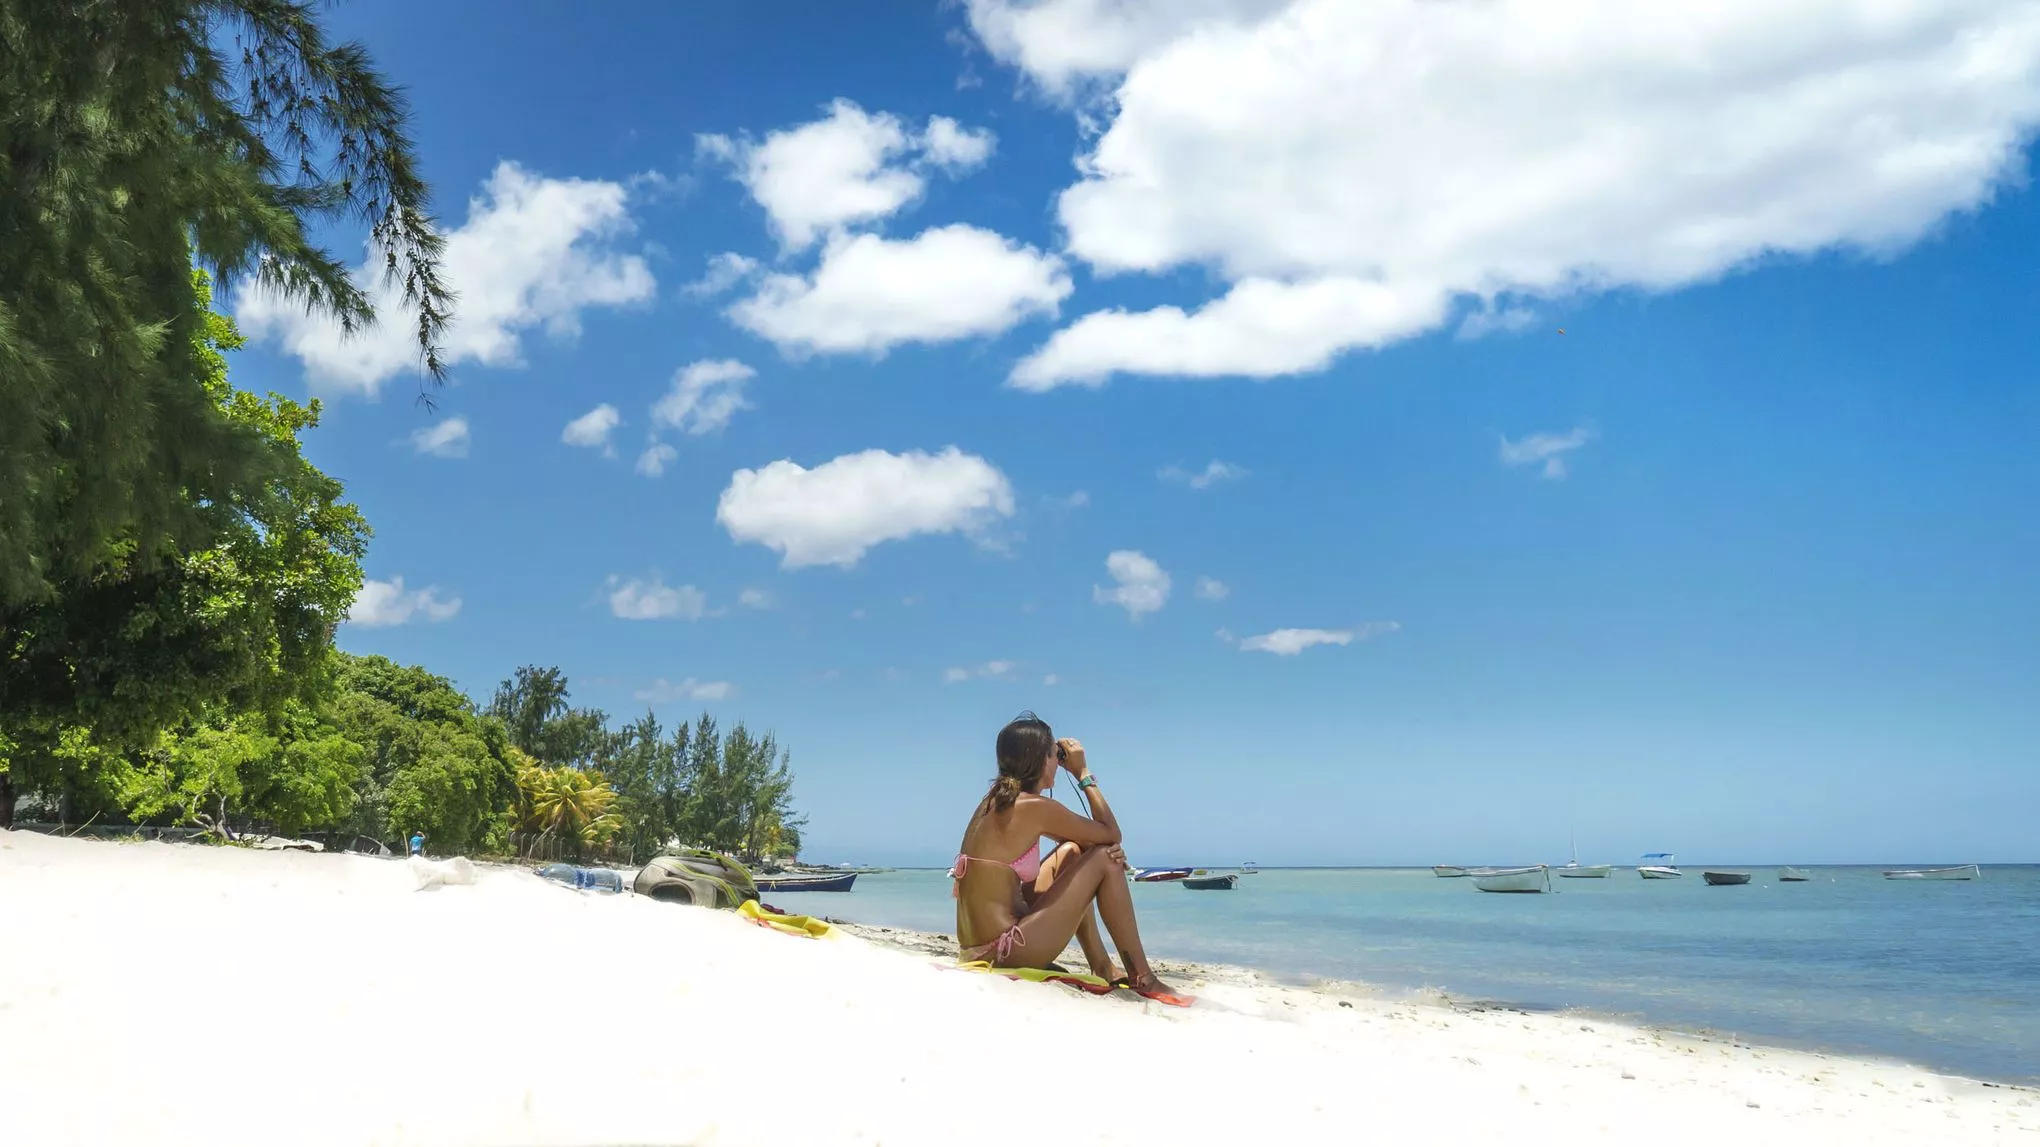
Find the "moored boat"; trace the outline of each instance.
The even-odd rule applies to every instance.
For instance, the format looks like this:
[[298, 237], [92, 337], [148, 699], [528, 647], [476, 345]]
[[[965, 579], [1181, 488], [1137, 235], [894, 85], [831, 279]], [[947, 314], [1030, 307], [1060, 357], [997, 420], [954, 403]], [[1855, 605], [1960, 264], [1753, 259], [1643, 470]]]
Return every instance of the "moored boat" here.
[[1437, 865], [1432, 867], [1434, 875], [1441, 878], [1450, 878], [1465, 877], [1470, 874], [1470, 870], [1464, 866], [1444, 865]]
[[756, 875], [754, 879], [757, 889], [761, 892], [850, 892], [858, 874], [854, 872], [836, 873], [785, 873], [770, 875]]
[[1571, 857], [1569, 863], [1554, 870], [1560, 877], [1578, 879], [1586, 878], [1593, 879], [1607, 878], [1613, 870], [1613, 865], [1599, 865], [1583, 866], [1579, 864], [1575, 835], [1569, 833], [1569, 841], [1571, 845]]
[[1883, 874], [1886, 879], [1931, 880], [1972, 880], [1980, 877], [1979, 865], [1969, 864], [1960, 866], [1924, 869], [1898, 870], [1887, 870]]
[[1746, 872], [1729, 872], [1703, 871], [1702, 875], [1705, 883], [1711, 886], [1722, 886], [1745, 885], [1751, 882], [1751, 874]]
[[1134, 869], [1131, 878], [1137, 882], [1159, 882], [1183, 880], [1193, 874], [1193, 869], [1185, 867], [1183, 868], [1156, 868]]
[[1180, 882], [1185, 888], [1193, 890], [1230, 890], [1234, 888], [1239, 878], [1239, 874], [1205, 874], [1186, 877]]
[[1679, 879], [1685, 874], [1677, 868], [1673, 862], [1673, 855], [1669, 853], [1652, 853], [1643, 855], [1644, 864], [1638, 866], [1638, 875], [1644, 879]]
[[1484, 892], [1509, 893], [1541, 893], [1549, 890], [1549, 866], [1537, 865], [1526, 867], [1482, 870], [1471, 874], [1477, 889]]
[[1808, 882], [1811, 878], [1800, 869], [1786, 866], [1779, 869], [1777, 878], [1781, 883], [1792, 882]]

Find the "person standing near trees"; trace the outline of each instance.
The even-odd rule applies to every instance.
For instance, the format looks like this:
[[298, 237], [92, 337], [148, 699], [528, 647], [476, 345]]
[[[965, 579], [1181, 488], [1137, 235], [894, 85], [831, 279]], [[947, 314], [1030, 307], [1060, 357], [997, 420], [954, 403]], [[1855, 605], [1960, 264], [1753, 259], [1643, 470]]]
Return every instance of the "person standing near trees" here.
[[409, 841], [409, 855], [423, 857], [424, 837], [423, 832], [414, 832]]

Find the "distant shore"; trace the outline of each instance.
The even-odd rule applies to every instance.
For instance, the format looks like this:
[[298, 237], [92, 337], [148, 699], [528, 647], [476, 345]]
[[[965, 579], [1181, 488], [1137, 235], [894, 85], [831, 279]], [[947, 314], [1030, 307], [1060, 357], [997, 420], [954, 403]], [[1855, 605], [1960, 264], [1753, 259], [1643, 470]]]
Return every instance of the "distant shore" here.
[[[9, 1145], [104, 1142], [869, 1144], [1142, 1143], [1418, 1143], [1885, 1144], [2027, 1142], [2040, 1134], [2040, 1095], [1899, 1065], [1690, 1038], [1585, 1017], [1385, 998], [1358, 984], [1289, 985], [1245, 969], [1164, 962], [1163, 970], [1200, 998], [1189, 1010], [945, 970], [954, 950], [940, 934], [849, 925], [839, 940], [808, 940], [754, 927], [735, 915], [565, 889], [513, 868], [479, 866], [475, 883], [420, 890], [403, 860], [181, 845], [96, 842], [0, 832], [0, 1104]], [[1033, 1121], [984, 1117], [982, 1082], [1048, 1087]]]

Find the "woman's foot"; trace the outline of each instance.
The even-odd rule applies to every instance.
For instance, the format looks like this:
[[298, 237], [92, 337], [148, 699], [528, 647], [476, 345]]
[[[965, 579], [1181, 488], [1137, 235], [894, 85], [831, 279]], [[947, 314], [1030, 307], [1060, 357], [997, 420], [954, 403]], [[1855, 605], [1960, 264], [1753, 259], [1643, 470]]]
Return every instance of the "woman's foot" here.
[[1123, 972], [1108, 958], [1101, 964], [1092, 964], [1090, 970], [1092, 975], [1109, 983], [1116, 983], [1123, 978]]
[[1135, 991], [1145, 994], [1158, 994], [1177, 995], [1175, 989], [1169, 986], [1150, 970], [1145, 975], [1128, 977], [1127, 982]]

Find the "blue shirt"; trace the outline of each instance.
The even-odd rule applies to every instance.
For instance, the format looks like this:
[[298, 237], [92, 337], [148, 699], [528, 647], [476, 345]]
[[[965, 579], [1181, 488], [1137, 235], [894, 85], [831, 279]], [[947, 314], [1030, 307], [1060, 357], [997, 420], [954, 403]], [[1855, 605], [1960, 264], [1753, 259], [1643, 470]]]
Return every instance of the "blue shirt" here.
[[418, 854], [422, 853], [423, 838], [421, 833], [413, 836], [410, 840], [410, 851], [414, 854]]

